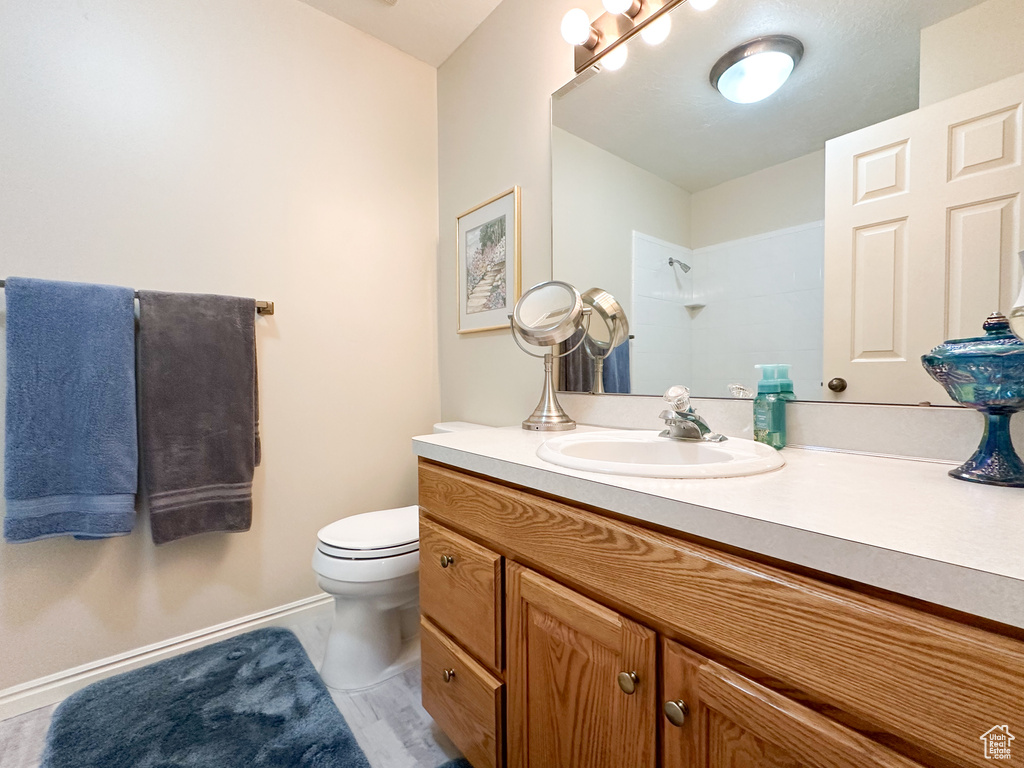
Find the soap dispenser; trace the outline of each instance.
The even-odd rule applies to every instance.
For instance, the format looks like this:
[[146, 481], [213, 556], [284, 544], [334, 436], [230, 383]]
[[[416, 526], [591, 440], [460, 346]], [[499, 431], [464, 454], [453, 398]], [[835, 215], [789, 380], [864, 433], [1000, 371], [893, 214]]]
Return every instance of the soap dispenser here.
[[786, 423], [785, 402], [795, 400], [792, 381], [789, 377], [790, 364], [773, 364], [771, 365], [756, 365], [754, 369], [760, 369], [762, 378], [758, 381], [757, 394], [753, 403], [754, 429], [754, 439], [779, 450], [786, 446]]

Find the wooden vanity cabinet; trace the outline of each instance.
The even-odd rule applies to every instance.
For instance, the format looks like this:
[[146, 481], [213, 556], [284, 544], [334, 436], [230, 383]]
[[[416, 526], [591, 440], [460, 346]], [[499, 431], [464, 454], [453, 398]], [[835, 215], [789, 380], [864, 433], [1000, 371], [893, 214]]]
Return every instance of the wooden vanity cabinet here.
[[[996, 724], [1024, 734], [1024, 641], [642, 527], [592, 510], [421, 460], [420, 507], [427, 548], [422, 547], [421, 604], [450, 647], [486, 665], [491, 687], [473, 708], [453, 701], [456, 686], [437, 684], [436, 651], [424, 646], [424, 705], [467, 756], [472, 746], [465, 735], [444, 725], [453, 712], [494, 728], [485, 759], [469, 758], [476, 768], [507, 765], [513, 768], [654, 768], [911, 768], [915, 766], [987, 768], [981, 736]], [[473, 558], [480, 583], [466, 589], [475, 596], [464, 604], [453, 574], [438, 588], [439, 553], [429, 542], [458, 545]], [[475, 606], [473, 615], [454, 617], [462, 604]]]

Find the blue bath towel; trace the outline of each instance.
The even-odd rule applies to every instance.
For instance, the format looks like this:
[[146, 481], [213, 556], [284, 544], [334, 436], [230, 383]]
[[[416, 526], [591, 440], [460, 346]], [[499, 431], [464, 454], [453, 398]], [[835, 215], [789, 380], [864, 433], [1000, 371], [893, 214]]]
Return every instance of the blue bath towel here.
[[609, 353], [604, 362], [603, 373], [603, 385], [606, 393], [613, 393], [630, 394], [631, 390], [630, 369], [630, 340], [627, 339]]
[[9, 541], [29, 541], [62, 535], [97, 538], [127, 534], [133, 528], [138, 459], [135, 398], [133, 290], [126, 288], [15, 278], [6, 282], [7, 370], [4, 537]]

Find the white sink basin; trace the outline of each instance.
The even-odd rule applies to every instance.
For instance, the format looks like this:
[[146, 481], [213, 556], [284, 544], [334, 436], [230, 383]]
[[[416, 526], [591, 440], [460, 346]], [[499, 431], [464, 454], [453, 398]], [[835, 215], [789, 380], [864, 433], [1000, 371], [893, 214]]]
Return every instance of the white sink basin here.
[[675, 440], [659, 437], [657, 431], [617, 431], [573, 433], [552, 438], [540, 445], [536, 455], [542, 460], [571, 469], [611, 474], [659, 478], [718, 478], [751, 475], [770, 471], [783, 466], [785, 462], [779, 452], [769, 446], [750, 440], [731, 438], [719, 443]]

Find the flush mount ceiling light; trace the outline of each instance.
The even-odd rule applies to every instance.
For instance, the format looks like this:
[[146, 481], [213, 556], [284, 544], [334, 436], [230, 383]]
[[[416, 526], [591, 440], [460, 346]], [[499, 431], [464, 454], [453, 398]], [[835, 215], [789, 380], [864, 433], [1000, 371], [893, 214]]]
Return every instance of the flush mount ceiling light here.
[[711, 70], [710, 77], [711, 84], [727, 99], [736, 103], [747, 104], [761, 101], [774, 93], [784, 84], [803, 55], [804, 49], [802, 43], [794, 37], [783, 35], [771, 35], [749, 41], [731, 50], [719, 59]]

